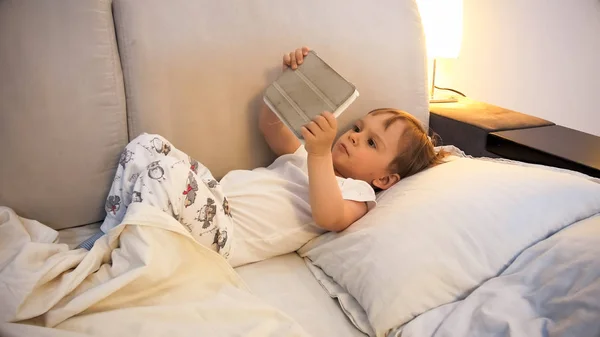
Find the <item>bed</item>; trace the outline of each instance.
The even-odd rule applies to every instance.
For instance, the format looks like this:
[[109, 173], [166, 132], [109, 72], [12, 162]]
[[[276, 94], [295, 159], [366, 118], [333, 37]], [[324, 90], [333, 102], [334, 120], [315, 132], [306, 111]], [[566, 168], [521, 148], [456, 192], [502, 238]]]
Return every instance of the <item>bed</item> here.
[[[340, 308], [338, 302], [327, 293], [308, 268], [303, 258], [294, 252], [267, 260], [239, 267], [235, 269], [252, 291], [270, 304], [284, 312], [297, 322], [312, 336], [364, 336], [366, 335], [356, 328]], [[99, 223], [59, 231], [58, 241], [66, 244], [73, 248], [98, 231]]]
[[405, 179], [391, 189], [378, 195], [378, 206], [343, 232], [322, 234], [295, 252], [233, 269], [219, 255], [197, 244], [175, 219], [139, 203], [129, 207], [124, 223], [96, 241], [90, 252], [72, 247], [95, 233], [105, 214], [105, 200], [124, 146], [142, 132], [159, 133], [195, 158], [199, 158], [219, 178], [232, 169], [248, 169], [269, 164], [274, 159], [255, 125], [262, 91], [279, 72], [282, 53], [307, 44], [357, 86], [361, 96], [340, 118], [341, 131], [366, 111], [385, 106], [403, 109], [429, 124], [425, 44], [417, 4], [411, 0], [370, 2], [320, 1], [285, 2], [272, 0], [238, 1], [35, 0], [26, 2], [5, 1], [0, 4], [0, 72], [9, 90], [0, 90], [0, 138], [3, 162], [0, 167], [0, 336], [112, 336], [116, 335], [225, 336], [596, 336], [600, 334], [600, 259], [600, 216], [600, 185], [598, 179], [569, 171], [499, 159], [472, 158], [453, 146], [438, 147], [449, 154], [445, 163]]

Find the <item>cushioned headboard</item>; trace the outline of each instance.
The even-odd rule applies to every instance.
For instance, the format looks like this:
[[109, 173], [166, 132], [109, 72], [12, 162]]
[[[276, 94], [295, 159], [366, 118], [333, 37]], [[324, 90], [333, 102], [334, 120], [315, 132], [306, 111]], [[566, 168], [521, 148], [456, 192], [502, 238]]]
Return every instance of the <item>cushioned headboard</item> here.
[[10, 206], [21, 216], [38, 220], [55, 228], [75, 226], [100, 221], [105, 216], [104, 202], [114, 175], [120, 152], [127, 142], [127, 130], [124, 89], [112, 18], [110, 0], [65, 0], [57, 1], [31, 0], [25, 1], [8, 0], [0, 2], [0, 144], [0, 206]]
[[341, 116], [342, 127], [372, 109], [380, 107], [396, 107], [414, 114], [426, 124], [428, 120], [428, 104], [426, 88], [426, 62], [424, 38], [417, 8], [413, 0], [356, 1], [328, 0], [279, 1], [275, 0], [235, 1], [193, 0], [115, 0], [113, 5], [120, 53], [125, 77], [130, 139], [143, 132], [163, 134], [180, 148], [205, 164], [219, 178], [231, 169], [250, 168], [269, 164], [273, 158], [257, 129], [257, 116], [263, 90], [279, 73], [283, 53], [304, 45], [308, 45], [358, 88], [361, 97]]

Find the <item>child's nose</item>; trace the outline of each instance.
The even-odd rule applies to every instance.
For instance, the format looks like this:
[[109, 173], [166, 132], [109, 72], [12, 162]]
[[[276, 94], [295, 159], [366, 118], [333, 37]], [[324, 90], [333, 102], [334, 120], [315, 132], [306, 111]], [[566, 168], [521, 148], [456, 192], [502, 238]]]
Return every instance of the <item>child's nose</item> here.
[[356, 133], [350, 133], [349, 136], [349, 138], [353, 145], [356, 145], [358, 142], [358, 134]]

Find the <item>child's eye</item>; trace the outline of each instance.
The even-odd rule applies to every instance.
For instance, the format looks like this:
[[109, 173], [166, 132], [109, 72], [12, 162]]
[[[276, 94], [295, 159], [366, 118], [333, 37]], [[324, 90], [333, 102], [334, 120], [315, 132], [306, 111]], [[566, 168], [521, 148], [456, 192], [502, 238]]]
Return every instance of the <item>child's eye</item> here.
[[360, 128], [356, 125], [353, 127], [353, 131], [356, 132], [360, 132]]
[[368, 141], [369, 146], [373, 148], [376, 148], [376, 144], [375, 142], [371, 137]]

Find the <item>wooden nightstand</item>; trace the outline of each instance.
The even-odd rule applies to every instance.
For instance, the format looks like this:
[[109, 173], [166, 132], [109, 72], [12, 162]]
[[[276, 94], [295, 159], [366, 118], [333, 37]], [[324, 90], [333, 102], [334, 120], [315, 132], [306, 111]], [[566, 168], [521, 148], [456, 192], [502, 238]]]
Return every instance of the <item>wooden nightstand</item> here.
[[499, 157], [499, 155], [488, 151], [486, 147], [487, 135], [492, 132], [542, 127], [554, 125], [552, 122], [539, 118], [489, 104], [472, 100], [467, 98], [460, 98], [458, 102], [448, 103], [430, 103], [430, 128], [441, 137], [443, 144], [448, 145], [455, 145], [468, 154], [474, 156]]
[[600, 179], [600, 137], [557, 125], [528, 129], [494, 132], [488, 135], [487, 150], [505, 158], [521, 161], [563, 168], [580, 172]]

